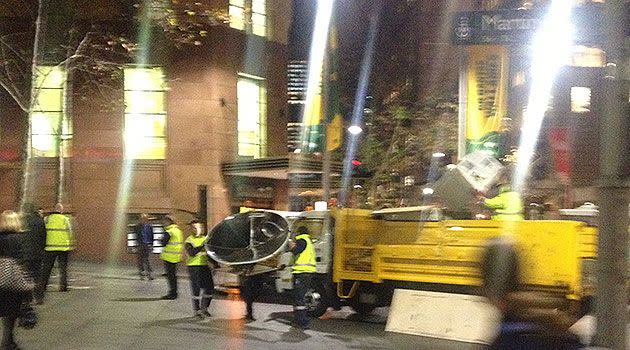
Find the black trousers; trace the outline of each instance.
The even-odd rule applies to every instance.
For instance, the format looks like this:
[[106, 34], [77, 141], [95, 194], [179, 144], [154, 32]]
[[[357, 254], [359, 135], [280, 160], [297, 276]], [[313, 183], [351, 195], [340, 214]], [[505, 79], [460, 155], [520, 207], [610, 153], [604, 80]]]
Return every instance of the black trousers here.
[[311, 285], [312, 277], [312, 273], [300, 273], [298, 274], [293, 274], [293, 299], [294, 315], [295, 321], [299, 327], [309, 327], [309, 321], [305, 297]]
[[42, 262], [44, 261], [41, 259], [29, 259], [31, 260], [26, 260], [24, 264], [33, 281], [36, 283], [41, 280]]
[[243, 299], [246, 304], [246, 311], [248, 317], [253, 318], [253, 304], [255, 299], [260, 293], [262, 286], [262, 281], [260, 275], [254, 275], [252, 276], [243, 276], [242, 278], [240, 291]]
[[210, 269], [208, 266], [188, 266], [192, 295], [192, 303], [194, 311], [202, 310], [206, 310], [211, 302], [214, 289], [213, 281]]
[[35, 292], [35, 299], [42, 299], [44, 295], [55, 261], [57, 261], [60, 275], [60, 285], [59, 289], [64, 292], [68, 287], [68, 281], [67, 270], [70, 251], [46, 251], [44, 257], [41, 278], [37, 284]]
[[165, 261], [164, 262], [164, 267], [168, 284], [169, 289], [168, 294], [170, 296], [177, 296], [178, 292], [177, 281], [177, 277], [176, 273], [177, 267], [177, 263], [173, 263]]
[[7, 315], [2, 318], [3, 330], [2, 347], [10, 348], [10, 344], [11, 345], [15, 343], [14, 338], [14, 330], [15, 326], [18, 316], [17, 310], [15, 313], [11, 313]]
[[152, 244], [147, 244], [141, 243], [138, 245], [137, 258], [137, 262], [140, 276], [145, 276], [143, 275], [151, 276], [152, 270], [149, 259], [152, 249]]

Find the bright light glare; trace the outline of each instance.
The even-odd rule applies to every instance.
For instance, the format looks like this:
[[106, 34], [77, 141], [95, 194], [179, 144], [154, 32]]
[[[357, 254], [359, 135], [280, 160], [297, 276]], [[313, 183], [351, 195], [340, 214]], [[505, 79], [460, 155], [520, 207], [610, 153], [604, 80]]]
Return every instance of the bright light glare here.
[[[312, 106], [316, 96], [319, 92], [322, 78], [321, 74], [328, 36], [328, 31], [333, 8], [334, 0], [319, 0], [318, 3], [312, 42], [310, 52], [306, 98], [305, 102], [306, 106]], [[307, 113], [308, 108], [305, 108], [303, 119], [304, 125], [310, 125], [312, 121], [304, 119], [312, 117]]]
[[441, 152], [434, 152], [432, 155], [433, 158], [441, 158], [445, 157], [445, 153]]
[[516, 191], [522, 191], [529, 170], [529, 166], [534, 153], [543, 118], [548, 107], [552, 87], [558, 71], [567, 60], [572, 51], [572, 35], [571, 16], [572, 2], [564, 0], [554, 0], [551, 5], [547, 14], [533, 41], [532, 50], [531, 79], [532, 83], [529, 94], [528, 104], [524, 116], [519, 151], [519, 158], [517, 163], [513, 181], [513, 186]]
[[422, 193], [425, 195], [430, 195], [434, 193], [434, 189], [427, 187], [422, 190]]
[[361, 127], [356, 125], [351, 125], [353, 126], [348, 127], [348, 132], [353, 135], [357, 135], [361, 133], [363, 131]]

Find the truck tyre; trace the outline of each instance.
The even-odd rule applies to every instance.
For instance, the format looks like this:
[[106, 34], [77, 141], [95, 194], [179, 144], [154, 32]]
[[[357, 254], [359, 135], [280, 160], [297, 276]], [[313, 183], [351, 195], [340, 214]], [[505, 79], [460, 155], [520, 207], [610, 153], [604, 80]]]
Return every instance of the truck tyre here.
[[362, 316], [366, 316], [370, 314], [376, 307], [376, 305], [367, 303], [359, 302], [356, 297], [349, 300], [349, 303], [352, 309], [358, 314]]
[[504, 300], [508, 294], [518, 291], [519, 287], [519, 270], [517, 253], [513, 243], [501, 237], [490, 240], [486, 247], [481, 262], [482, 290], [483, 295], [493, 302], [499, 302]]
[[323, 315], [327, 310], [330, 303], [327, 297], [327, 293], [325, 289], [324, 283], [320, 279], [314, 278], [311, 287], [307, 292], [306, 297], [308, 312], [311, 317], [317, 318]]
[[362, 316], [369, 315], [377, 306], [377, 302], [379, 295], [378, 290], [369, 284], [361, 284], [353, 297], [348, 300], [348, 303], [355, 312]]

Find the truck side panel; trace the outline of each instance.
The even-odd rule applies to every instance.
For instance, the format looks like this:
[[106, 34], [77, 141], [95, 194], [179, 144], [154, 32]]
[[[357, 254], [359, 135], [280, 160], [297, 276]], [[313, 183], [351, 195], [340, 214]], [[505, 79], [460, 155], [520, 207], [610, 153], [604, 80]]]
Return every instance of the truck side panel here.
[[576, 297], [583, 294], [581, 276], [582, 258], [595, 258], [596, 235], [595, 228], [587, 227], [584, 223], [569, 221], [535, 221], [503, 222], [487, 220], [456, 220], [437, 222], [398, 221], [376, 220], [371, 217], [369, 210], [343, 209], [336, 211], [334, 270], [333, 278], [336, 283], [343, 280], [381, 282], [387, 280], [474, 286], [481, 285], [480, 262], [485, 246], [491, 238], [504, 234], [514, 238], [519, 256], [521, 282], [527, 289], [551, 292]]

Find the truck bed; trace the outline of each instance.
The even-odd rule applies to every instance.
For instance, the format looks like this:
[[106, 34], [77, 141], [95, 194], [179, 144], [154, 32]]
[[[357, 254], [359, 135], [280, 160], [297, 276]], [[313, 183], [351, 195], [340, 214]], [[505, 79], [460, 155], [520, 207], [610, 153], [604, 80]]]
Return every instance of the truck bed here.
[[387, 281], [400, 281], [470, 286], [481, 285], [480, 262], [485, 246], [491, 238], [505, 235], [514, 238], [519, 258], [522, 282], [525, 288], [576, 296], [584, 293], [586, 289], [581, 280], [582, 260], [594, 260], [596, 253], [596, 229], [575, 221], [536, 221], [502, 222], [490, 220], [450, 220], [435, 222], [409, 221], [396, 221], [375, 218], [369, 210], [341, 209], [333, 212], [335, 227], [334, 281], [368, 281], [376, 283]]

